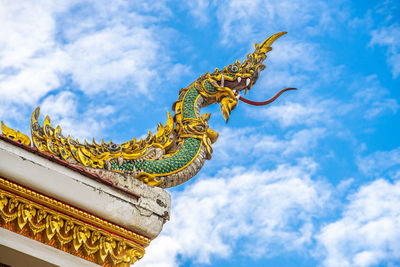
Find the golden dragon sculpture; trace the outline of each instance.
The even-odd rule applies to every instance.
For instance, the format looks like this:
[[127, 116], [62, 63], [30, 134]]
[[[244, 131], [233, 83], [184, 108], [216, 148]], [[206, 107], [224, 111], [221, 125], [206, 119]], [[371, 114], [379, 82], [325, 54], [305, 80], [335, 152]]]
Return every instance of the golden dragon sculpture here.
[[[174, 117], [168, 112], [168, 118], [165, 125], [159, 124], [156, 134], [149, 132], [147, 138], [138, 140], [135, 138], [121, 144], [105, 143], [103, 139], [99, 145], [93, 140], [91, 144], [86, 142], [82, 143], [70, 137], [66, 137], [62, 134], [60, 126], [53, 128], [47, 115], [42, 126], [38, 123], [39, 113], [39, 107], [34, 111], [31, 118], [31, 130], [33, 145], [40, 151], [52, 154], [73, 164], [84, 166], [88, 168], [99, 168], [121, 173], [140, 180], [150, 185], [166, 188], [178, 185], [188, 180], [197, 174], [207, 160], [211, 159], [212, 145], [218, 138], [218, 133], [209, 128], [208, 122], [210, 114], [200, 114], [200, 109], [211, 104], [220, 103], [220, 109], [227, 123], [232, 110], [237, 106], [239, 100], [252, 105], [265, 105], [270, 103], [286, 90], [295, 90], [295, 88], [287, 88], [281, 91], [268, 101], [260, 102], [251, 101], [239, 95], [243, 90], [245, 95], [257, 81], [261, 73], [265, 68], [263, 62], [266, 58], [266, 53], [272, 50], [271, 44], [287, 32], [281, 32], [271, 36], [259, 45], [255, 43], [255, 51], [247, 56], [247, 59], [242, 62], [238, 61], [220, 70], [217, 67], [213, 73], [208, 72], [201, 76], [187, 87], [180, 90], [178, 99], [173, 105]], [[28, 145], [29, 137], [24, 138], [22, 134], [11, 129], [2, 124], [3, 133]]]

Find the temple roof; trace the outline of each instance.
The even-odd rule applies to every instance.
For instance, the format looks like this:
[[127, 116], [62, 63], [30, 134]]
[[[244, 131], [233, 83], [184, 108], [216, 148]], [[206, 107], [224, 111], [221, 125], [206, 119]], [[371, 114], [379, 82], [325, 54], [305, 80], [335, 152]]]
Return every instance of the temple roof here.
[[[169, 219], [171, 196], [163, 189], [147, 185], [136, 179], [128, 179], [122, 174], [104, 171], [97, 173], [90, 169], [74, 165], [30, 146], [0, 135], [0, 201], [0, 226], [15, 233], [54, 247], [90, 261], [108, 266], [112, 263], [133, 263], [144, 255], [144, 248], [148, 246], [152, 239], [156, 238], [162, 229], [164, 223]], [[78, 232], [84, 229], [89, 229], [88, 235], [95, 239], [95, 235], [101, 237], [103, 241], [97, 241], [94, 252], [84, 252], [90, 245], [81, 246], [79, 242], [90, 242], [80, 239]], [[46, 214], [45, 224], [39, 227], [35, 218], [39, 213]], [[75, 227], [68, 239], [65, 228], [67, 224]], [[114, 249], [106, 249], [107, 242], [115, 242]], [[125, 247], [125, 254], [118, 254], [122, 247]], [[74, 242], [74, 246], [68, 245], [70, 241]]]

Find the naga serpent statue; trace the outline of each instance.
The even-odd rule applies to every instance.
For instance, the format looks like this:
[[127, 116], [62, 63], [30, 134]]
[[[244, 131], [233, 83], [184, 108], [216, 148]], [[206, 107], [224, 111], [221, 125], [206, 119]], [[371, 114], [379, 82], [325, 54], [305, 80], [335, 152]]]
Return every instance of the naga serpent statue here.
[[[180, 90], [178, 99], [173, 105], [174, 117], [168, 111], [168, 119], [165, 125], [159, 124], [156, 135], [149, 132], [147, 138], [138, 140], [134, 139], [118, 145], [111, 141], [107, 144], [103, 139], [99, 145], [93, 140], [91, 145], [85, 141], [83, 144], [77, 140], [62, 135], [60, 127], [52, 128], [48, 115], [44, 120], [43, 127], [38, 123], [39, 113], [39, 107], [33, 112], [31, 120], [31, 129], [33, 145], [39, 150], [53, 155], [76, 165], [84, 166], [91, 170], [102, 169], [120, 173], [140, 180], [150, 185], [164, 188], [176, 186], [188, 180], [197, 174], [204, 164], [206, 159], [211, 159], [212, 149], [211, 145], [217, 140], [218, 133], [208, 127], [209, 114], [200, 115], [201, 108], [216, 103], [220, 103], [220, 108], [223, 116], [227, 123], [232, 110], [237, 106], [239, 100], [252, 105], [265, 105], [270, 103], [286, 90], [295, 90], [295, 88], [286, 88], [269, 100], [262, 102], [253, 102], [239, 95], [243, 90], [245, 95], [256, 82], [260, 74], [265, 68], [263, 62], [266, 58], [266, 53], [272, 50], [271, 44], [287, 32], [281, 32], [271, 36], [259, 45], [255, 43], [255, 50], [252, 54], [248, 54], [247, 59], [242, 62], [238, 61], [220, 70], [216, 68], [214, 72], [202, 75], [187, 87]], [[3, 134], [13, 130], [2, 124]], [[14, 131], [14, 137], [22, 134]]]

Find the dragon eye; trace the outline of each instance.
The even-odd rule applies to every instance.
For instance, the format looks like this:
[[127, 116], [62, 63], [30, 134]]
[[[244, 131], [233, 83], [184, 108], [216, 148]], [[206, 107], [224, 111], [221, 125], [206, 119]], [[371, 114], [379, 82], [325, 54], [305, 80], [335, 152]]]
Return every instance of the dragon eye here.
[[231, 67], [231, 71], [233, 72], [237, 72], [238, 71], [238, 67], [234, 65], [234, 66]]

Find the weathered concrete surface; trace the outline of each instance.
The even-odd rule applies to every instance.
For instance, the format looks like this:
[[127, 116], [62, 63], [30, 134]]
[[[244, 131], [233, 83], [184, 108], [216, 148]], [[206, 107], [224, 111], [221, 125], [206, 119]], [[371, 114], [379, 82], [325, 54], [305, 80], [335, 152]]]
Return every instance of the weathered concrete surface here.
[[105, 179], [109, 180], [116, 185], [126, 190], [141, 196], [139, 200], [140, 207], [153, 212], [162, 217], [169, 217], [169, 209], [166, 208], [170, 206], [170, 196], [166, 191], [161, 188], [157, 187], [149, 186], [142, 182], [136, 179], [132, 176], [127, 174], [118, 173], [110, 171], [103, 169], [97, 169], [86, 167], [84, 168], [88, 171], [94, 173]]
[[158, 236], [166, 220], [169, 216], [171, 201], [170, 195], [165, 190], [147, 185], [137, 180], [117, 174], [111, 174], [106, 171], [98, 173], [118, 185], [140, 196], [139, 198], [90, 178], [66, 167], [51, 161], [21, 148], [0, 140], [0, 176], [81, 209], [153, 239]]

